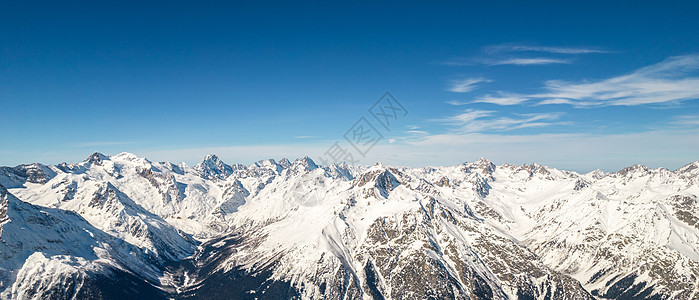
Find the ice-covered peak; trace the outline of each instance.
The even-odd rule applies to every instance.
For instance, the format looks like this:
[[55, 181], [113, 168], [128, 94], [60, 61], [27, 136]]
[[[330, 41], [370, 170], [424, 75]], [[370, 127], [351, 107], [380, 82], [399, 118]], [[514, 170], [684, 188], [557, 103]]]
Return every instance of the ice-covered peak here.
[[699, 161], [695, 161], [679, 168], [680, 169], [675, 170], [674, 173], [679, 174], [699, 174]]
[[292, 164], [297, 165], [302, 167], [307, 171], [311, 171], [318, 168], [318, 167], [315, 163], [310, 157], [306, 156], [297, 160]]
[[491, 161], [483, 157], [481, 157], [475, 161], [471, 163], [465, 163], [464, 166], [469, 169], [474, 170], [478, 170], [482, 172], [484, 174], [488, 174], [488, 175], [493, 173], [496, 167]]
[[143, 157], [139, 157], [134, 154], [126, 152], [123, 152], [116, 155], [110, 156], [110, 160], [115, 163], [122, 166], [127, 165], [134, 166], [140, 169], [152, 169], [153, 165], [147, 158]]
[[484, 157], [481, 157], [475, 161], [474, 160], [474, 164], [479, 165], [490, 165], [493, 163], [490, 160]]
[[140, 162], [150, 162], [149, 160], [144, 157], [142, 158], [132, 153], [127, 152], [123, 152], [116, 155], [110, 157], [110, 159], [115, 160], [129, 161]]
[[599, 169], [597, 169], [584, 174], [585, 177], [587, 177], [598, 180], [607, 176], [607, 173]]
[[214, 154], [209, 154], [200, 162], [194, 168], [203, 178], [210, 179], [216, 178], [219, 179], [224, 179], [229, 176], [233, 173], [232, 167], [226, 164], [222, 161]]
[[518, 178], [537, 178], [547, 180], [553, 180], [567, 178], [576, 178], [581, 176], [574, 172], [557, 170], [558, 169], [535, 163], [518, 165], [514, 165], [505, 163], [500, 168], [507, 171], [512, 176]]
[[650, 170], [647, 166], [643, 165], [635, 164], [633, 165], [620, 170], [616, 173], [622, 176], [635, 175], [642, 175], [649, 174]]
[[56, 170], [49, 166], [37, 163], [21, 165], [14, 168], [25, 177], [27, 182], [36, 183], [42, 184], [45, 183], [56, 175]]
[[205, 163], [216, 163], [221, 162], [221, 161], [217, 155], [213, 154], [209, 154], [204, 157], [204, 158], [200, 163], [200, 164]]
[[328, 166], [328, 168], [330, 176], [335, 177], [341, 177], [347, 179], [345, 180], [350, 180], [354, 179], [354, 175], [351, 169], [344, 163], [339, 164], [335, 163], [331, 164], [333, 165]]
[[121, 152], [121, 153], [111, 156], [111, 158], [116, 159], [131, 160], [135, 160], [139, 158], [135, 155], [135, 154], [127, 152]]
[[272, 167], [276, 167], [278, 165], [275, 160], [270, 158], [271, 159], [266, 159], [258, 161], [252, 164], [254, 165], [252, 166], [266, 168]]
[[257, 169], [255, 172], [262, 174], [269, 174], [273, 173], [277, 174], [284, 170], [284, 167], [276, 162], [275, 160], [270, 158], [270, 159], [261, 160], [254, 163], [249, 167], [253, 169]]
[[97, 152], [96, 152], [92, 154], [85, 160], [85, 162], [94, 164], [99, 165], [101, 165], [102, 161], [107, 160], [109, 160], [109, 157], [101, 153]]
[[375, 164], [366, 169], [367, 172], [377, 170], [385, 170], [385, 166], [381, 163], [380, 162], [376, 162]]
[[291, 162], [286, 158], [282, 158], [279, 162], [278, 164], [284, 168], [289, 168], [287, 167], [291, 166]]
[[387, 197], [390, 191], [401, 185], [401, 183], [392, 171], [398, 171], [390, 168], [386, 168], [379, 164], [377, 164], [368, 169], [355, 178], [354, 186], [362, 186], [367, 185], [378, 189], [380, 193], [383, 197]]

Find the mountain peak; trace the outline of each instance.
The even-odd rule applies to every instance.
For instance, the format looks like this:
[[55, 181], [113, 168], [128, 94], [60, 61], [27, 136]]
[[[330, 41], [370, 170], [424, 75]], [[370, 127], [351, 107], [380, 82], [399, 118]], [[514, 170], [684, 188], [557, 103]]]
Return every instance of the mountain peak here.
[[93, 163], [99, 165], [100, 165], [102, 161], [107, 160], [109, 160], [109, 157], [103, 154], [98, 152], [95, 152], [89, 156], [85, 161], [86, 162]]
[[279, 162], [278, 164], [285, 168], [289, 168], [287, 167], [291, 166], [291, 162], [286, 158], [282, 158]]
[[488, 159], [484, 157], [482, 157], [478, 158], [475, 162], [474, 160], [474, 164], [492, 164], [492, 162]]
[[233, 173], [232, 167], [226, 164], [222, 161], [214, 154], [209, 154], [199, 163], [193, 168], [198, 171], [203, 178], [211, 179], [216, 178], [220, 179], [224, 179]]
[[[133, 161], [141, 159], [136, 155], [132, 153], [128, 152], [122, 152], [118, 154], [111, 157], [113, 159], [120, 159]], [[147, 161], [147, 159], [143, 158], [142, 159]]]
[[254, 163], [255, 166], [260, 167], [266, 167], [273, 166], [277, 165], [277, 163], [274, 159], [270, 158], [268, 159], [266, 159], [260, 160]]
[[674, 171], [675, 173], [679, 173], [681, 174], [691, 172], [699, 172], [699, 161], [695, 161], [695, 162], [690, 163], [681, 167]]
[[607, 173], [599, 169], [595, 169], [595, 170], [589, 172], [584, 175], [587, 176], [588, 176], [594, 179], [600, 179], [605, 177], [606, 175], [607, 177]]
[[471, 163], [464, 163], [464, 167], [465, 166], [470, 169], [476, 169], [480, 170], [485, 174], [492, 174], [494, 171], [496, 167], [491, 161], [483, 157], [481, 157], [475, 161]]
[[643, 174], [651, 172], [650, 171], [650, 170], [647, 166], [643, 165], [635, 164], [631, 166], [618, 171], [617, 174], [621, 175], [622, 176], [626, 176], [630, 174], [639, 173], [639, 172]]
[[310, 157], [306, 156], [302, 158], [296, 160], [295, 163], [300, 165], [304, 167], [307, 171], [311, 171], [319, 167], [317, 165]]
[[390, 170], [380, 165], [375, 165], [369, 169], [360, 174], [355, 180], [355, 186], [362, 186], [368, 184], [372, 184], [372, 187], [376, 188], [379, 192], [382, 197], [387, 198], [390, 192], [398, 186], [402, 184]]
[[204, 157], [204, 159], [200, 162], [219, 162], [220, 160], [218, 156], [214, 154], [209, 154]]

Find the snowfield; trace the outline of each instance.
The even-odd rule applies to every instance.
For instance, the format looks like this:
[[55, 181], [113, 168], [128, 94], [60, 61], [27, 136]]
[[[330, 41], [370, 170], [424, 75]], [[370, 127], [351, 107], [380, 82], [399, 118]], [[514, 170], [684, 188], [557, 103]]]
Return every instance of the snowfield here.
[[0, 299], [91, 298], [221, 298], [386, 299], [607, 299], [699, 299], [699, 160], [674, 171], [635, 165], [611, 174], [596, 170], [585, 175], [538, 165], [495, 165], [486, 159], [454, 166], [415, 168], [383, 166], [316, 165], [310, 158], [259, 161], [249, 166], [225, 163], [212, 154], [195, 166], [152, 161], [127, 153], [110, 156], [95, 153], [83, 162], [50, 166], [35, 164], [0, 168]]

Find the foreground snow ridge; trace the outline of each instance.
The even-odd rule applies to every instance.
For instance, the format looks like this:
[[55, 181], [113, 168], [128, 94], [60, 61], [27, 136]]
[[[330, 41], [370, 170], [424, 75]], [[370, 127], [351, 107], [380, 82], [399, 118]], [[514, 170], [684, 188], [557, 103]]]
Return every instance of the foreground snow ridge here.
[[456, 166], [415, 168], [383, 166], [318, 165], [307, 157], [295, 160], [263, 160], [250, 165], [228, 164], [211, 154], [196, 166], [153, 161], [126, 152], [111, 156], [95, 153], [82, 162], [52, 166], [36, 164], [0, 168], [0, 299], [140, 298], [145, 299], [199, 298], [210, 299], [285, 298], [328, 299], [699, 299], [699, 160], [674, 171], [635, 165], [611, 174], [596, 170], [585, 175], [538, 165], [496, 165], [484, 158]]

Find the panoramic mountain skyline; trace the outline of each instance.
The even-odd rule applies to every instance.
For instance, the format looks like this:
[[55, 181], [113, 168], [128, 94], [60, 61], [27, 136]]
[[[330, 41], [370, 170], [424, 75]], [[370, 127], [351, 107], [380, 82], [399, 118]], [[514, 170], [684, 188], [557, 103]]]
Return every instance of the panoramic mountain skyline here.
[[[699, 28], [697, 2], [644, 2], [524, 3], [506, 0], [499, 5], [448, 2], [433, 6], [412, 3], [394, 4], [369, 3], [300, 5], [287, 3], [270, 3], [264, 7], [249, 4], [212, 2], [194, 5], [178, 1], [159, 3], [120, 2], [107, 5], [90, 2], [39, 2], [5, 2], [0, 4], [0, 120], [0, 165], [12, 166], [32, 162], [51, 164], [79, 160], [95, 151], [112, 154], [126, 151], [160, 160], [195, 164], [204, 154], [215, 153], [227, 161], [249, 164], [262, 158], [301, 157], [308, 155], [319, 162], [336, 141], [361, 164], [381, 163], [410, 166], [451, 165], [486, 157], [498, 163], [537, 163], [583, 172], [599, 168], [611, 172], [635, 163], [674, 169], [697, 159], [699, 144], [699, 38], [690, 28]], [[382, 135], [369, 151], [352, 147], [344, 135], [363, 117]], [[369, 109], [388, 91], [405, 111], [385, 128]]]
[[597, 299], [695, 299], [699, 293], [699, 208], [697, 204], [699, 160], [674, 171], [634, 165], [614, 173], [598, 171], [583, 174], [537, 165], [496, 165], [484, 158], [450, 167], [406, 168], [379, 164], [371, 166], [319, 166], [308, 158], [276, 161], [267, 159], [250, 165], [228, 164], [211, 154], [193, 166], [154, 162], [127, 152], [108, 156], [96, 152], [80, 162], [53, 166], [37, 164], [0, 168], [0, 271], [0, 299], [90, 298], [197, 299], [263, 298], [344, 299]]
[[699, 300], [699, 1], [440, 1], [436, 2], [160, 1], [0, 1], [0, 299], [332, 299], [627, 300]]

